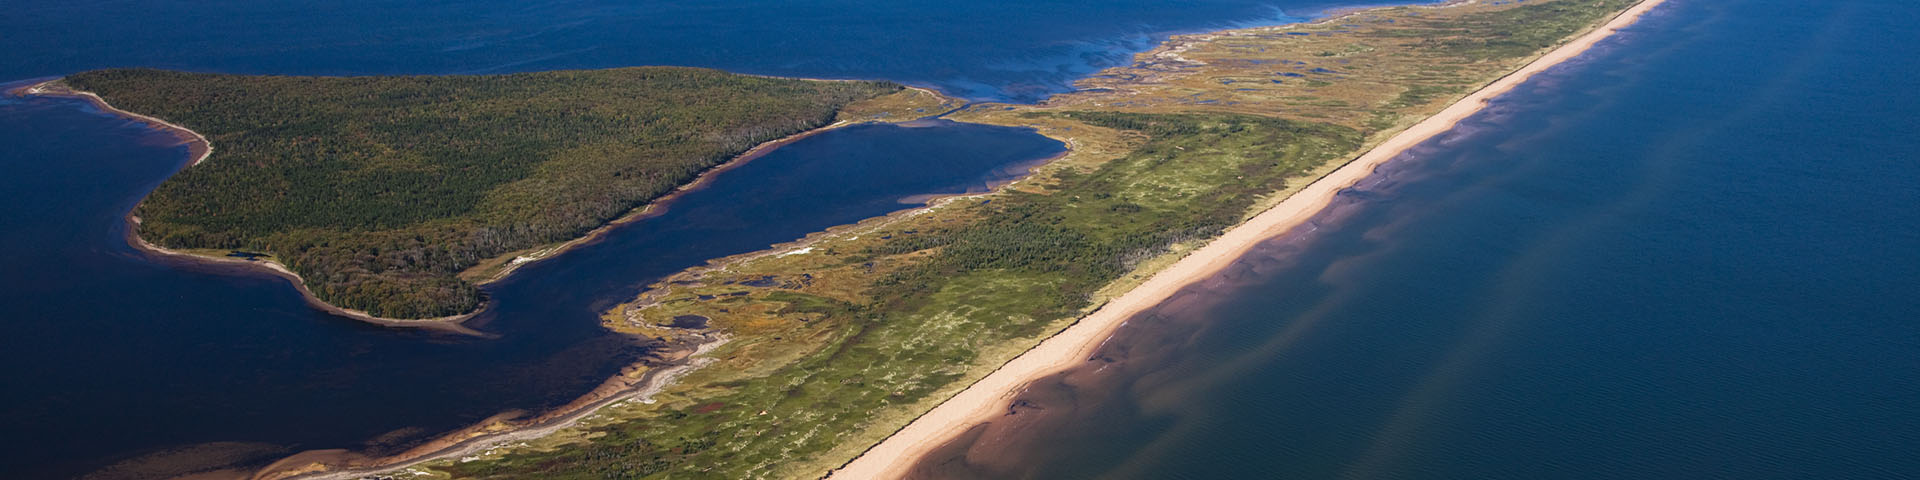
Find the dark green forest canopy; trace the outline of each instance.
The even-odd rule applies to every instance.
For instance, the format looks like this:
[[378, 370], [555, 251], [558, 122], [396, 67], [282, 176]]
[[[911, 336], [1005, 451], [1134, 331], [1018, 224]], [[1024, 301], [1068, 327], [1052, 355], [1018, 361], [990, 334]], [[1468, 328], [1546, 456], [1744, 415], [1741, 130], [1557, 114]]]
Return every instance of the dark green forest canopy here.
[[137, 208], [143, 238], [171, 248], [229, 248], [270, 251], [303, 277], [323, 301], [385, 317], [421, 318], [465, 313], [479, 307], [479, 291], [455, 275], [486, 258], [579, 236], [671, 191], [757, 144], [829, 124], [843, 105], [901, 90], [893, 83], [777, 79], [690, 68], [643, 67], [480, 76], [302, 77], [201, 74], [141, 69], [95, 71], [70, 76], [64, 81], [75, 89], [97, 93], [118, 108], [166, 119], [205, 135], [216, 148], [211, 158], [168, 179]]

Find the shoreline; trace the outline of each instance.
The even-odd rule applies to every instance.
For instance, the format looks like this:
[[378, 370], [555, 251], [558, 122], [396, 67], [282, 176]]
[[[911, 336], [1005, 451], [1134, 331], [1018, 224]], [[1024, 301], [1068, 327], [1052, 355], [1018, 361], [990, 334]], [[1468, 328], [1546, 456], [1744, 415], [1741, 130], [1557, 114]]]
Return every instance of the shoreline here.
[[1150, 277], [1147, 281], [1110, 301], [935, 407], [827, 476], [832, 478], [901, 478], [929, 452], [976, 425], [993, 420], [1006, 402], [1030, 381], [1081, 363], [1133, 315], [1159, 304], [1188, 285], [1210, 277], [1267, 239], [1288, 232], [1322, 210], [1339, 192], [1370, 176], [1376, 167], [1435, 136], [1451, 130], [1454, 125], [1485, 108], [1488, 102], [1530, 79], [1533, 75], [1572, 59], [1631, 24], [1666, 0], [1643, 0], [1591, 30], [1543, 54], [1384, 141], [1268, 209], [1256, 215]]
[[[466, 335], [482, 336], [486, 335], [459, 324], [465, 320], [485, 311], [485, 307], [460, 315], [423, 319], [399, 319], [374, 316], [362, 311], [337, 306], [320, 299], [305, 285], [304, 279], [290, 268], [275, 261], [214, 257], [172, 250], [152, 243], [139, 236], [137, 228], [141, 221], [130, 209], [125, 218], [127, 226], [126, 235], [129, 245], [154, 260], [226, 267], [241, 267], [263, 272], [289, 281], [311, 307], [336, 315], [381, 326], [397, 328], [422, 328]], [[147, 124], [151, 127], [174, 136], [189, 147], [188, 161], [179, 170], [197, 166], [209, 158], [213, 150], [211, 143], [204, 135], [180, 125], [151, 116], [124, 110], [113, 106], [97, 94], [54, 84], [65, 77], [60, 77], [7, 91], [8, 95], [53, 97], [83, 100], [109, 114]]]
[[61, 85], [52, 85], [66, 77], [58, 77], [5, 91], [6, 94], [25, 97], [34, 96], [42, 96], [83, 100], [110, 114], [148, 124], [153, 128], [160, 130], [176, 137], [189, 147], [188, 161], [182, 169], [196, 166], [208, 158], [212, 152], [211, 142], [203, 135], [185, 127], [155, 117], [116, 108], [95, 93], [77, 90]]
[[[290, 281], [310, 306], [335, 315], [389, 328], [417, 328], [484, 337], [486, 334], [464, 326], [463, 322], [487, 311], [486, 302], [473, 311], [456, 315], [419, 319], [390, 318], [375, 316], [363, 311], [337, 306], [319, 298], [306, 286], [302, 277], [285, 265], [274, 261], [216, 257], [172, 250], [149, 242], [140, 237], [137, 228], [141, 221], [134, 213], [138, 205], [126, 215], [128, 244], [156, 260], [181, 262], [226, 267], [250, 267]], [[710, 183], [712, 178], [781, 147], [820, 133], [865, 122], [839, 120], [829, 124], [758, 144], [726, 161], [702, 171], [691, 181], [681, 185], [667, 194], [632, 209], [627, 213], [593, 229], [579, 237], [557, 244], [532, 247], [536, 256], [524, 261], [509, 260], [499, 271], [473, 282], [475, 286], [483, 286], [505, 278], [524, 265], [550, 258], [598, 240], [611, 230], [624, 224], [662, 214], [671, 202]], [[83, 100], [109, 114], [147, 124], [178, 139], [189, 148], [188, 160], [180, 170], [197, 166], [209, 158], [213, 150], [210, 140], [198, 132], [162, 119], [117, 108], [95, 93], [56, 84], [65, 77], [57, 77], [7, 90], [4, 94], [24, 97], [39, 96]], [[909, 86], [905, 89], [926, 90]]]
[[842, 120], [830, 124], [759, 144], [723, 163], [709, 168], [687, 183], [683, 184], [666, 194], [634, 209], [576, 238], [556, 244], [533, 247], [534, 255], [523, 261], [511, 259], [500, 270], [474, 282], [476, 286], [483, 286], [506, 278], [523, 266], [558, 256], [571, 250], [600, 240], [612, 230], [626, 224], [664, 214], [673, 202], [686, 195], [704, 188], [712, 182], [712, 178], [766, 155], [774, 150], [809, 137], [841, 128], [868, 123]]
[[484, 304], [479, 310], [456, 316], [414, 320], [382, 318], [370, 315], [365, 312], [336, 306], [317, 298], [305, 284], [302, 277], [282, 264], [272, 261], [214, 257], [172, 250], [151, 243], [138, 236], [136, 229], [139, 221], [129, 213], [127, 224], [126, 236], [130, 245], [157, 263], [179, 263], [186, 268], [214, 266], [225, 267], [235, 267], [264, 272], [289, 281], [300, 294], [309, 306], [335, 315], [349, 318], [359, 321], [392, 328], [417, 328], [471, 336], [486, 337], [491, 335], [463, 326], [462, 321], [485, 311]]

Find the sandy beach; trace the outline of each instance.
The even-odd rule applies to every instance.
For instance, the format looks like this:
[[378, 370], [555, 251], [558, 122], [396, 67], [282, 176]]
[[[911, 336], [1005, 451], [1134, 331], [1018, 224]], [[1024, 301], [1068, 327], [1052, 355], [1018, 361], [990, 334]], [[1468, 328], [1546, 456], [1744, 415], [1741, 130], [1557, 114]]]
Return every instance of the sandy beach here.
[[116, 108], [94, 93], [69, 89], [55, 83], [61, 79], [54, 79], [6, 92], [13, 95], [30, 96], [40, 95], [83, 99], [103, 110], [124, 117], [146, 123], [175, 136], [189, 147], [187, 167], [196, 166], [209, 157], [212, 151], [211, 142], [201, 134], [179, 125], [154, 117]]
[[1666, 0], [1644, 0], [1603, 25], [1543, 55], [1515, 71], [1500, 78], [1384, 142], [1288, 198], [1157, 273], [1140, 286], [1106, 304], [1068, 328], [1026, 352], [922, 416], [830, 475], [838, 479], [900, 478], [925, 454], [974, 426], [991, 420], [1005, 410], [1005, 403], [1029, 382], [1088, 360], [1091, 352], [1135, 314], [1157, 305], [1187, 285], [1208, 278], [1263, 241], [1298, 226], [1328, 205], [1337, 193], [1370, 175], [1377, 166], [1445, 131], [1485, 107], [1488, 101], [1527, 81], [1531, 76], [1580, 55], [1602, 40], [1629, 25]]

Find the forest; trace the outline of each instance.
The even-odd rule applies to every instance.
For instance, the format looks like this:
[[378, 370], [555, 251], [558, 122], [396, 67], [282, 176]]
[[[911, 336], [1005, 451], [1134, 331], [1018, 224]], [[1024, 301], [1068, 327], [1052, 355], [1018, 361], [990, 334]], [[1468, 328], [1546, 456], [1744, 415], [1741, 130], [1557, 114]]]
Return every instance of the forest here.
[[66, 77], [67, 87], [99, 94], [117, 108], [165, 119], [205, 135], [215, 147], [212, 157], [169, 178], [136, 208], [142, 238], [165, 247], [267, 251], [298, 273], [321, 301], [387, 318], [427, 318], [470, 313], [484, 302], [478, 287], [455, 276], [485, 259], [580, 236], [670, 192], [756, 145], [829, 124], [845, 105], [903, 89], [889, 82], [795, 80], [742, 75], [696, 68], [640, 67], [619, 69], [469, 76], [308, 77], [208, 74], [142, 69], [95, 70]]

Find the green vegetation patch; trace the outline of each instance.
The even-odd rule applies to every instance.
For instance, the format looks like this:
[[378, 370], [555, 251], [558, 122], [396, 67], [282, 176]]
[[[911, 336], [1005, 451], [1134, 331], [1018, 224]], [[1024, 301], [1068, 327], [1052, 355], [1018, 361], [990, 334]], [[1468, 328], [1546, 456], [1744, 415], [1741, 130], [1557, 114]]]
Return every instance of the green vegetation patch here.
[[1474, 13], [1423, 24], [1427, 29], [1387, 30], [1368, 32], [1368, 36], [1421, 36], [1425, 47], [1470, 60], [1479, 60], [1524, 57], [1561, 44], [1572, 35], [1611, 15], [1618, 13], [1641, 0], [1571, 0], [1545, 3], [1526, 7]]
[[213, 157], [170, 178], [138, 207], [142, 237], [169, 248], [217, 248], [268, 251], [294, 269], [323, 301], [385, 317], [420, 318], [466, 313], [480, 305], [478, 290], [454, 275], [488, 257], [577, 237], [671, 191], [755, 145], [831, 123], [842, 106], [901, 90], [892, 83], [777, 79], [690, 68], [646, 67], [481, 76], [303, 77], [202, 74], [139, 69], [86, 72], [65, 79], [72, 88], [98, 93], [116, 107], [163, 118], [202, 133], [215, 145]]
[[1258, 198], [1360, 147], [1360, 133], [1350, 128], [1236, 114], [1142, 114], [1077, 112], [1050, 114], [1088, 124], [1143, 133], [1151, 138], [1138, 150], [1087, 173], [1063, 172], [1048, 193], [1005, 191], [964, 207], [975, 221], [931, 231], [887, 231], [891, 239], [866, 251], [839, 255], [855, 265], [873, 257], [930, 254], [911, 266], [878, 278], [863, 304], [786, 291], [767, 292], [759, 299], [822, 315], [780, 335], [808, 338], [806, 353], [777, 368], [733, 367], [731, 356], [688, 379], [689, 386], [661, 394], [660, 410], [593, 427], [591, 441], [547, 450], [524, 450], [500, 458], [446, 465], [456, 477], [584, 479], [657, 477], [726, 479], [818, 476], [845, 458], [822, 458], [842, 444], [869, 442], [899, 426], [905, 412], [956, 388], [983, 371], [982, 351], [1038, 338], [1085, 312], [1091, 294], [1174, 242], [1214, 236], [1242, 219]]

